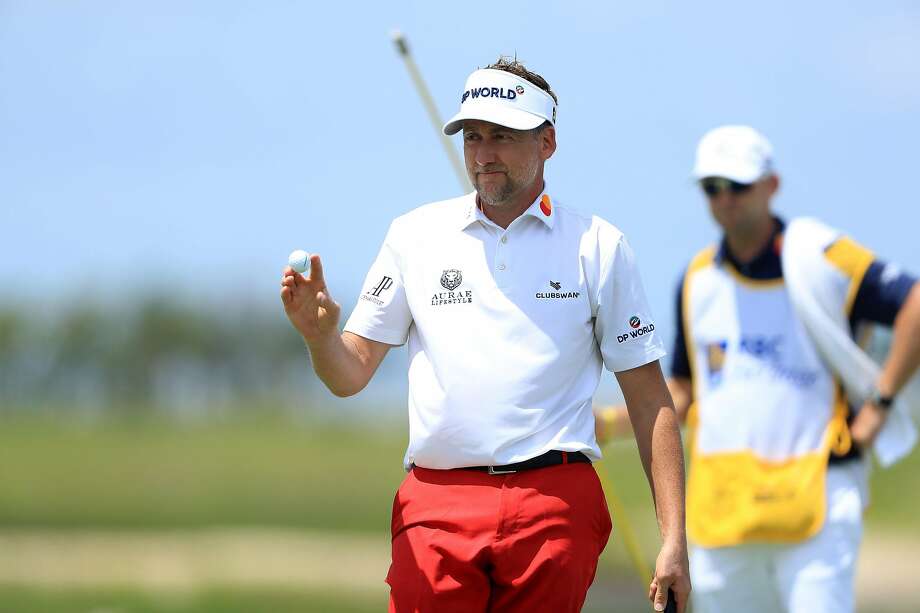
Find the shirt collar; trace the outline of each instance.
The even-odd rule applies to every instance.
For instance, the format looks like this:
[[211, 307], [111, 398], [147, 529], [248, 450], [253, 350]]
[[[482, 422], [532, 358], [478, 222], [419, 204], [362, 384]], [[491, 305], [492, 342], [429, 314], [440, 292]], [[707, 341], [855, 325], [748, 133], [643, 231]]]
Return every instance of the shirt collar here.
[[524, 213], [524, 215], [529, 215], [537, 218], [545, 224], [551, 230], [554, 226], [555, 220], [557, 215], [555, 202], [551, 198], [546, 189], [546, 185], [544, 182], [544, 190], [535, 200]]
[[460, 229], [464, 230], [476, 221], [482, 221], [486, 219], [484, 215], [477, 205], [477, 194], [475, 190], [462, 198], [463, 206], [460, 218]]
[[785, 227], [785, 223], [780, 217], [773, 217], [775, 227], [771, 238], [760, 252], [750, 261], [743, 264], [739, 262], [731, 252], [726, 237], [723, 236], [716, 258], [718, 262], [728, 263], [744, 276], [753, 279], [773, 279], [782, 277], [781, 255], [781, 237]]
[[[544, 189], [529, 207], [520, 216], [531, 216], [540, 220], [551, 230], [554, 226], [556, 216], [556, 206], [546, 189], [546, 185], [544, 182]], [[461, 229], [465, 229], [475, 222], [479, 221], [486, 224], [493, 224], [479, 208], [477, 195], [474, 191], [463, 197], [463, 212], [460, 225]]]

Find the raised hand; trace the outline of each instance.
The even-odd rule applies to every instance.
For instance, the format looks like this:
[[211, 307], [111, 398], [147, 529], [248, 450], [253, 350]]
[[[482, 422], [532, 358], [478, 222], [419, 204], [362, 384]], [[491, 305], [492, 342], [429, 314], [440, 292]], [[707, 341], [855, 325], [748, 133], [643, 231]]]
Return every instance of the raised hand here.
[[308, 277], [296, 272], [289, 266], [284, 268], [280, 294], [285, 311], [294, 328], [300, 333], [308, 344], [318, 342], [330, 336], [338, 334], [338, 326], [341, 310], [340, 305], [334, 301], [330, 295], [324, 279], [322, 265], [319, 255], [314, 254], [310, 256], [310, 271]]

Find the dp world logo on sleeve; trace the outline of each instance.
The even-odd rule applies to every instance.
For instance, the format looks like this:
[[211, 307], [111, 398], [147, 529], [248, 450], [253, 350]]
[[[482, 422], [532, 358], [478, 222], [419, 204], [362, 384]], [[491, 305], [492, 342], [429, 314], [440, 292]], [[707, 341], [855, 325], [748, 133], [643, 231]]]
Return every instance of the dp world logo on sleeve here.
[[622, 334], [617, 334], [617, 342], [621, 344], [629, 340], [638, 338], [654, 331], [655, 327], [654, 323], [643, 325], [639, 317], [634, 315], [628, 320], [628, 324], [631, 330]]

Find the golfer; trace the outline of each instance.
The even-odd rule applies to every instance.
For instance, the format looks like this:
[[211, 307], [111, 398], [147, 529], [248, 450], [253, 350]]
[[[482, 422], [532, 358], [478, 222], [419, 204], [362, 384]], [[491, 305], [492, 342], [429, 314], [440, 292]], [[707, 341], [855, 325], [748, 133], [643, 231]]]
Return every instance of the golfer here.
[[409, 413], [410, 438], [404, 461], [408, 473], [393, 503], [390, 611], [471, 612], [580, 611], [612, 526], [593, 462], [599, 458], [591, 400], [603, 368], [614, 372], [626, 398], [640, 453], [653, 492], [663, 541], [650, 591], [656, 610], [663, 610], [668, 587], [674, 590], [681, 612], [690, 592], [684, 522], [684, 478], [678, 422], [658, 362], [665, 352], [656, 333], [632, 252], [623, 234], [608, 222], [562, 205], [544, 181], [544, 166], [556, 151], [557, 98], [545, 80], [516, 61], [504, 60], [471, 73], [459, 98], [460, 110], [443, 128], [446, 135], [462, 132], [466, 169], [476, 191], [458, 198], [422, 206], [393, 221], [343, 333], [339, 333], [340, 306], [330, 296], [319, 255], [312, 255], [308, 277], [285, 268], [280, 293], [288, 318], [307, 343], [317, 375], [336, 396], [349, 396], [364, 388], [390, 348], [408, 343]]

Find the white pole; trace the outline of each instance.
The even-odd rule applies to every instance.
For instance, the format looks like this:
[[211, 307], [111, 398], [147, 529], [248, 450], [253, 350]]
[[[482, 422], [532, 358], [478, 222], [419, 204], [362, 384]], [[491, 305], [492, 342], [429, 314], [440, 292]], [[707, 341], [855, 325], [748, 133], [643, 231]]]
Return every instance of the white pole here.
[[393, 31], [392, 37], [398, 52], [402, 58], [413, 82], [425, 107], [434, 128], [446, 152], [464, 192], [473, 191], [468, 179], [465, 167], [451, 141], [442, 131], [443, 123], [439, 115], [437, 108], [415, 63], [411, 56], [406, 38], [400, 31]]

